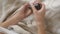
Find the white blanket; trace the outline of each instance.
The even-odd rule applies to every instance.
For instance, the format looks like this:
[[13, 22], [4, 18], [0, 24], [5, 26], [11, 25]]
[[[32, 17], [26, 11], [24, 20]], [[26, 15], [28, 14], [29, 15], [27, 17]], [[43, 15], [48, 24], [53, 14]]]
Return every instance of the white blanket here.
[[[46, 26], [46, 29], [48, 34], [60, 34], [60, 0], [46, 0], [42, 2], [45, 3], [46, 7], [46, 14], [45, 19], [46, 17], [46, 24], [45, 22]], [[7, 20], [7, 16], [10, 16], [8, 14], [14, 11], [27, 1], [27, 0], [26, 1], [14, 0], [0, 0], [0, 13], [1, 17], [0, 15], [1, 19], [0, 17], [0, 22], [3, 22], [6, 18]], [[35, 22], [33, 16], [34, 15], [32, 15], [28, 17], [22, 21], [26, 26], [33, 30], [34, 32], [33, 33], [37, 31]], [[24, 30], [24, 32], [23, 32], [19, 33], [18, 31], [15, 30], [18, 29], [18, 27], [17, 29], [14, 25], [14, 27], [12, 27], [14, 31], [18, 32], [18, 33], [21, 34], [21, 33], [24, 34], [25, 31], [23, 28], [22, 29], [23, 30]], [[32, 34], [30, 33], [29, 32], [29, 31], [28, 32], [29, 34]], [[19, 28], [21, 29], [21, 27]], [[19, 31], [21, 31], [20, 29]], [[16, 12], [15, 11], [15, 13], [16, 13]], [[26, 24], [27, 24], [28, 25], [26, 25]], [[8, 32], [8, 31], [7, 30], [7, 32]], [[26, 32], [26, 33], [27, 33], [27, 32]]]

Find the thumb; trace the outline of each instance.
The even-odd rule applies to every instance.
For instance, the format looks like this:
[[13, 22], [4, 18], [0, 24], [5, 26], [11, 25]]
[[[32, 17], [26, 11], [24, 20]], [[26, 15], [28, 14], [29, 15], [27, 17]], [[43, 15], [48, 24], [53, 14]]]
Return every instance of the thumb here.
[[26, 8], [30, 5], [27, 3], [23, 5], [23, 8]]
[[32, 4], [30, 4], [34, 14], [38, 13], [37, 12], [37, 11], [34, 5]]
[[32, 4], [30, 4], [33, 11], [36, 11], [36, 9], [34, 5]]
[[23, 11], [28, 8], [28, 3], [25, 4], [20, 7], [20, 9]]

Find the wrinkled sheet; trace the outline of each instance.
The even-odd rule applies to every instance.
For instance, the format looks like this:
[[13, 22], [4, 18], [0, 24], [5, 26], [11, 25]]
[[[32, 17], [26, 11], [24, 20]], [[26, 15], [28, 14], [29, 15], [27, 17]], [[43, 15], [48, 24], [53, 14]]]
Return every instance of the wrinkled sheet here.
[[[46, 30], [47, 34], [60, 34], [60, 0], [46, 0], [42, 2], [45, 4], [46, 8], [46, 13], [45, 17], [46, 23], [45, 21]], [[9, 19], [11, 15], [12, 16], [16, 13], [18, 12], [16, 10], [21, 7], [24, 3], [28, 1], [29, 0], [24, 1], [16, 0], [0, 0], [0, 23], [1, 23], [8, 19], [8, 17]], [[18, 34], [36, 34], [37, 32], [36, 23], [33, 17], [33, 14], [31, 15], [25, 19], [18, 23], [18, 25], [9, 26], [8, 29], [8, 31], [6, 29], [7, 32], [13, 30], [11, 31], [13, 31]], [[10, 34], [12, 33], [8, 33], [6, 34]], [[2, 31], [4, 31], [3, 28]], [[24, 26], [24, 27], [23, 28], [23, 26]], [[1, 30], [0, 29], [0, 31], [1, 31]]]

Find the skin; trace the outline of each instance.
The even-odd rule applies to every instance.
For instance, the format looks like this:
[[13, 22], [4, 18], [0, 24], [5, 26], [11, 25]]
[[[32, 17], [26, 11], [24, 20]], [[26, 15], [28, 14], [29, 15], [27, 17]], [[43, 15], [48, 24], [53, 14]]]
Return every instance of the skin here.
[[[27, 17], [32, 13], [30, 9], [28, 9], [28, 5], [30, 4], [27, 3], [21, 7], [21, 10], [19, 7], [18, 11], [20, 12], [18, 12], [13, 16], [4, 22], [2, 23], [0, 23], [0, 26], [6, 28], [11, 25], [15, 25], [16, 24], [20, 21]], [[0, 32], [0, 34], [4, 34], [2, 33]]]
[[21, 10], [20, 7], [18, 11], [20, 12], [18, 12], [13, 16], [4, 22], [5, 23], [0, 24], [0, 26], [7, 28], [8, 26], [13, 25], [18, 23], [16, 22], [18, 22], [25, 18], [31, 14], [31, 10], [28, 9], [28, 4], [27, 3], [21, 7]]
[[5, 34], [1, 32], [0, 32], [0, 34]]
[[[6, 28], [11, 25], [17, 24], [17, 22], [21, 21], [22, 19], [26, 18], [28, 16], [32, 13], [31, 10], [28, 9], [28, 6], [29, 4], [25, 4], [25, 5], [23, 5], [22, 9], [19, 10], [19, 12], [16, 13], [15, 15], [10, 18], [10, 19], [6, 20], [4, 23], [1, 24], [0, 26]], [[34, 4], [31, 4], [32, 10], [33, 10], [34, 17], [36, 21], [37, 27], [38, 28], [38, 34], [46, 34], [46, 32], [45, 32], [45, 26], [44, 26], [44, 23], [45, 23], [44, 16], [45, 16], [45, 5], [44, 4], [40, 3], [42, 5], [42, 8], [40, 10], [37, 10], [35, 9]], [[37, 1], [38, 3], [40, 2]], [[27, 10], [28, 9], [28, 10]], [[1, 34], [1, 33], [0, 34]]]
[[[31, 6], [33, 11], [34, 17], [35, 17], [36, 23], [37, 24], [37, 28], [38, 28], [38, 34], [46, 34], [46, 32], [45, 32], [45, 26], [44, 26], [45, 20], [44, 20], [44, 17], [45, 17], [45, 5], [44, 4], [40, 3], [42, 5], [42, 8], [40, 10], [36, 10], [36, 8], [34, 6], [35, 3], [37, 3], [37, 1], [35, 3], [31, 4]], [[38, 3], [39, 3], [39, 2]]]

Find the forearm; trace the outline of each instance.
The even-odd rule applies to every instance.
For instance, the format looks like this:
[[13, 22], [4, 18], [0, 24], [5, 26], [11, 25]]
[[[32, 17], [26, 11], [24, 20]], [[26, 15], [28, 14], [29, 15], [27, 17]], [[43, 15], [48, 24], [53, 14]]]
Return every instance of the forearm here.
[[6, 28], [11, 25], [17, 24], [20, 20], [22, 20], [23, 17], [21, 17], [23, 16], [18, 13], [16, 14], [12, 17], [0, 25], [1, 26]]
[[1, 32], [0, 32], [0, 34], [5, 34]]
[[44, 24], [45, 25], [44, 23], [46, 22], [43, 20], [41, 20], [37, 22], [38, 34], [46, 34], [45, 28]]

